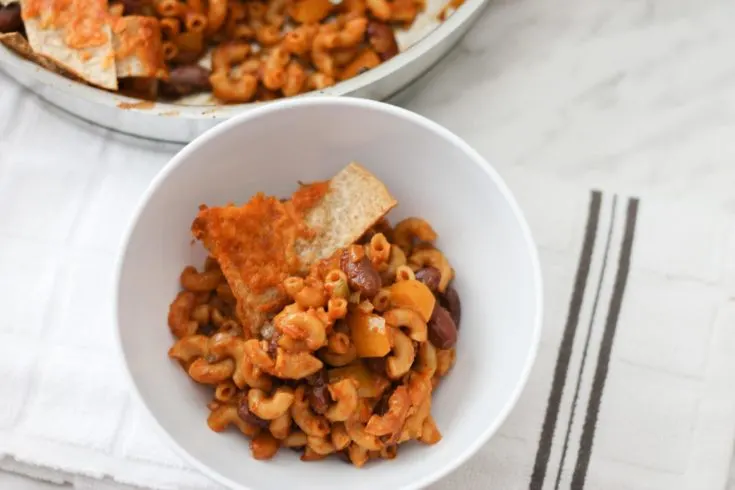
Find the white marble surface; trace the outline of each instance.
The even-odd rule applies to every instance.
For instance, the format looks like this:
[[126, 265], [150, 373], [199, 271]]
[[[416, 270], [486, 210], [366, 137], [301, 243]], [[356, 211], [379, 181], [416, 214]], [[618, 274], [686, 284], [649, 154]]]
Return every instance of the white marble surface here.
[[731, 191], [735, 176], [735, 61], [732, 56], [735, 39], [732, 21], [735, 16], [735, 3], [730, 0], [507, 0], [493, 3], [486, 14], [451, 57], [426, 78], [405, 105], [436, 120], [462, 136], [511, 178], [530, 170], [593, 186], [615, 187], [634, 192], [707, 199], [735, 213], [735, 194]]
[[[402, 104], [447, 126], [477, 148], [499, 169], [513, 187], [522, 185], [524, 174], [531, 172], [587, 186], [618, 189], [628, 193], [705, 201], [735, 216], [735, 27], [735, 1], [723, 0], [496, 0], [458, 49], [400, 99]], [[36, 490], [59, 487], [0, 473], [0, 489]], [[23, 103], [11, 104], [0, 94], [2, 110], [23, 111]], [[155, 163], [162, 164], [161, 151], [172, 153], [175, 149], [158, 147]], [[735, 490], [735, 479], [731, 476], [729, 488]]]

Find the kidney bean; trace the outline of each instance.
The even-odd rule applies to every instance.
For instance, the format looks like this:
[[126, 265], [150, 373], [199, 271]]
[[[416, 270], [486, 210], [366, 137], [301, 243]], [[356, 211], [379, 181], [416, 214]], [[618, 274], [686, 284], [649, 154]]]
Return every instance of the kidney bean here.
[[441, 305], [448, 310], [454, 322], [457, 329], [460, 329], [461, 311], [461, 303], [460, 298], [456, 290], [450, 284], [440, 298]]
[[202, 67], [195, 63], [191, 64], [181, 65], [174, 68], [169, 72], [169, 80], [163, 85], [162, 89], [166, 94], [174, 96], [181, 96], [199, 92], [211, 90], [211, 84], [209, 80], [210, 71]]
[[375, 50], [383, 61], [385, 61], [395, 56], [399, 52], [393, 29], [387, 24], [381, 22], [373, 21], [368, 24], [367, 31], [369, 41], [374, 50]]
[[329, 379], [326, 371], [327, 370], [323, 369], [306, 377], [305, 379], [309, 385], [313, 386], [324, 385], [328, 384]]
[[386, 358], [364, 358], [363, 360], [366, 366], [373, 372], [380, 375], [385, 375], [386, 362]]
[[331, 401], [331, 398], [326, 385], [313, 386], [309, 395], [309, 399], [310, 405], [313, 411], [318, 414], [325, 414]]
[[372, 298], [380, 290], [382, 283], [380, 276], [368, 257], [363, 255], [358, 261], [352, 262], [349, 251], [345, 250], [340, 258], [340, 267], [346, 275], [348, 279], [348, 284], [352, 290], [359, 291], [362, 296]]
[[333, 329], [335, 332], [339, 332], [347, 334], [351, 333], [350, 332], [349, 327], [346, 320], [344, 319], [337, 319], [334, 324]]
[[[280, 379], [280, 385], [283, 386], [287, 386], [295, 390], [297, 389], [299, 385], [301, 380], [284, 379]], [[275, 385], [276, 381], [280, 378], [274, 378], [273, 381], [274, 387]]]
[[311, 407], [315, 413], [324, 414], [327, 410], [332, 400], [327, 387], [329, 379], [326, 370], [324, 369], [307, 377], [306, 381], [312, 386], [308, 396]]
[[121, 0], [124, 7], [124, 14], [130, 15], [135, 13], [139, 13], [141, 9], [146, 3], [144, 0]]
[[211, 336], [218, 330], [216, 326], [210, 323], [206, 323], [208, 324], [200, 325], [196, 333], [200, 335]]
[[243, 396], [240, 400], [238, 407], [238, 414], [241, 419], [246, 422], [259, 427], [265, 429], [269, 427], [269, 421], [262, 419], [249, 411], [247, 397]]
[[21, 10], [20, 3], [15, 3], [5, 6], [0, 6], [0, 33], [4, 33], [17, 32], [21, 30], [23, 26], [21, 15]]
[[415, 272], [415, 278], [426, 285], [432, 292], [436, 292], [438, 286], [441, 279], [441, 273], [438, 269], [434, 267], [428, 266], [420, 269]]
[[384, 415], [389, 409], [389, 404], [388, 404], [390, 396], [392, 393], [392, 391], [386, 391], [380, 399], [373, 409], [373, 414], [380, 416]]
[[376, 233], [373, 229], [370, 229], [364, 233], [355, 243], [358, 244], [364, 245], [369, 243], [372, 238]]
[[270, 357], [274, 359], [276, 358], [277, 354], [278, 343], [281, 337], [281, 333], [274, 330], [272, 335], [268, 342], [268, 347], [267, 352]]
[[449, 312], [443, 307], [437, 303], [434, 308], [432, 315], [428, 323], [428, 337], [430, 342], [436, 347], [442, 349], [446, 349], [455, 345], [457, 338], [457, 327]]

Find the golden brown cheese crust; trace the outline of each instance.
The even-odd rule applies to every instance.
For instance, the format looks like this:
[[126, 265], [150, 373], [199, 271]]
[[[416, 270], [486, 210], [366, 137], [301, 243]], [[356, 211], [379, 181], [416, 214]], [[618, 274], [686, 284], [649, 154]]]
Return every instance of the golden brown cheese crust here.
[[296, 237], [307, 237], [313, 235], [303, 222], [303, 214], [323, 197], [329, 187], [325, 182], [302, 187], [296, 192], [290, 201], [282, 202], [277, 198], [258, 194], [242, 206], [202, 207], [192, 225], [192, 232], [195, 238], [202, 241], [209, 252], [219, 263], [237, 301], [237, 314], [244, 327], [254, 331], [263, 323], [268, 313], [281, 308], [285, 297], [282, 284], [287, 277], [300, 269], [300, 263], [295, 251]]
[[112, 22], [113, 30], [113, 44], [115, 52], [117, 78], [139, 77], [162, 78], [166, 77], [166, 68], [163, 56], [162, 39], [159, 21], [155, 18], [143, 16], [128, 16], [118, 18]]

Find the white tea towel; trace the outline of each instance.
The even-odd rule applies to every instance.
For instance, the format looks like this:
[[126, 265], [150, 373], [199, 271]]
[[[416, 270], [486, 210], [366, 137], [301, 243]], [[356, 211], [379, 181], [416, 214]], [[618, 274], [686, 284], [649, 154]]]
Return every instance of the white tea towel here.
[[735, 288], [735, 219], [694, 204], [635, 198], [600, 191], [583, 192], [525, 174], [509, 181], [526, 213], [539, 247], [545, 283], [545, 320], [541, 348], [528, 384], [517, 406], [494, 438], [466, 465], [431, 488], [435, 490], [458, 488], [479, 489], [710, 490], [726, 488], [735, 429]]
[[[541, 349], [528, 386], [508, 420], [477, 456], [431, 489], [550, 489], [723, 490], [735, 431], [735, 310], [734, 265], [727, 253], [735, 244], [735, 224], [729, 216], [691, 205], [572, 188], [526, 175], [510, 182], [527, 214], [539, 245], [545, 281], [546, 315]], [[76, 124], [40, 106], [36, 98], [22, 97], [0, 76], [0, 105], [23, 117], [0, 121], [0, 306], [0, 468], [83, 488], [118, 488], [124, 485], [161, 489], [212, 489], [221, 488], [188, 466], [158, 439], [154, 428], [130, 396], [114, 354], [111, 302], [113, 265], [124, 228], [141, 193], [172, 152], [170, 148], [142, 147]]]

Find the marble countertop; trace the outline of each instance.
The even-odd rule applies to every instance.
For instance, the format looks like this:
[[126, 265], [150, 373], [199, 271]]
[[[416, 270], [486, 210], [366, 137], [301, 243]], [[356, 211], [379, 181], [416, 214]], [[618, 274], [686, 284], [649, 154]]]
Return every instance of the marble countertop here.
[[[735, 44], [735, 1], [725, 0], [493, 0], [482, 18], [458, 47], [445, 60], [401, 96], [399, 104], [433, 119], [464, 138], [497, 167], [512, 187], [522, 184], [524, 176], [532, 172], [584, 186], [618, 190], [624, 193], [703, 201], [735, 216]], [[0, 489], [36, 490], [58, 487], [0, 473]], [[731, 473], [729, 489], [735, 489], [735, 480]], [[18, 89], [18, 97], [32, 96]], [[70, 118], [68, 124], [82, 124]]]
[[735, 40], [731, 22], [735, 13], [735, 3], [728, 0], [616, 0], [598, 3], [582, 0], [508, 0], [492, 2], [484, 17], [449, 58], [417, 86], [403, 104], [435, 120], [459, 134], [496, 165], [509, 180], [528, 171], [583, 184], [623, 190], [630, 193], [655, 193], [677, 198], [704, 199], [735, 213], [735, 164], [735, 60], [731, 55]]

